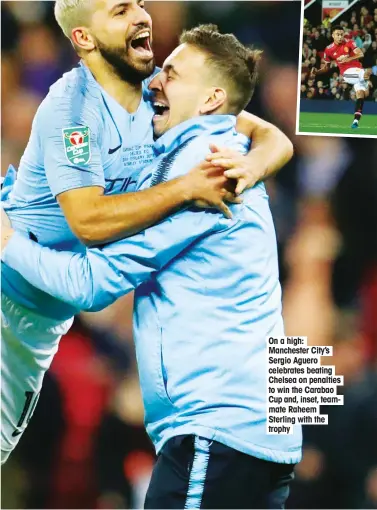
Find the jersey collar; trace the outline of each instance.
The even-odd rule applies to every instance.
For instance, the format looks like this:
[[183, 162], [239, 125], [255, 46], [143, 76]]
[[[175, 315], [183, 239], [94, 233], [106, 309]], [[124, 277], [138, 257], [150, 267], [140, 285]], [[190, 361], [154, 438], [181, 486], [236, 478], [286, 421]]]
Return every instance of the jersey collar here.
[[88, 67], [87, 67], [83, 61], [84, 60], [80, 60], [79, 62], [79, 66], [83, 69], [86, 75], [89, 82], [94, 85], [98, 88], [100, 87], [98, 83], [95, 79], [92, 73]]
[[142, 96], [138, 107], [136, 111], [132, 113], [130, 113], [117, 102], [96, 80], [91, 71], [81, 59], [78, 65], [84, 70], [85, 74], [90, 85], [96, 88], [98, 95], [102, 95], [105, 102], [109, 105], [111, 110], [116, 109], [115, 111], [118, 111], [129, 116], [135, 116], [139, 111], [142, 107], [143, 101], [148, 101], [149, 97], [146, 91], [146, 79], [142, 83]]
[[170, 152], [188, 140], [197, 136], [204, 134], [207, 136], [221, 134], [235, 128], [236, 122], [236, 117], [233, 115], [209, 115], [205, 116], [199, 116], [188, 120], [169, 130], [156, 140], [154, 147], [155, 156], [165, 153]]

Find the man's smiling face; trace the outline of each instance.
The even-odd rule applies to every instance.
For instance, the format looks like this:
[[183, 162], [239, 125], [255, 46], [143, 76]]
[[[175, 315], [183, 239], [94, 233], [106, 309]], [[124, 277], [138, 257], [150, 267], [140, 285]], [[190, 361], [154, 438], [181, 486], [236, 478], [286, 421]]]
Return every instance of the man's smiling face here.
[[[166, 60], [160, 73], [150, 82], [150, 88], [155, 94], [154, 104], [156, 113], [153, 119], [154, 132], [156, 137], [160, 136], [168, 130], [193, 117], [210, 113], [213, 109], [210, 105], [210, 98], [216, 88], [211, 85], [209, 65], [207, 61], [207, 54], [192, 45], [185, 43], [176, 48]], [[225, 94], [223, 103], [226, 97], [225, 90]]]
[[152, 22], [151, 18], [144, 8], [144, 0], [96, 0], [89, 29], [90, 33], [94, 39], [96, 48], [102, 56], [114, 69], [120, 76], [128, 81], [138, 83], [151, 75], [155, 67], [154, 55], [151, 47], [152, 37]]

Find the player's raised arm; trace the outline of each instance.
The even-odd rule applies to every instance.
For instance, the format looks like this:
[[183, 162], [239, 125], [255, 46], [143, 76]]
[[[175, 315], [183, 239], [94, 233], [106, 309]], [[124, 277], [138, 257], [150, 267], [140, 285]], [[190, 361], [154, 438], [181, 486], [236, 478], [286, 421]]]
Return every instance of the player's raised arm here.
[[286, 135], [275, 126], [243, 110], [238, 116], [236, 128], [238, 132], [248, 137], [252, 142], [252, 147], [248, 154], [242, 156], [236, 151], [215, 146], [211, 146], [212, 154], [207, 157], [207, 160], [211, 161], [226, 169], [225, 175], [229, 178], [237, 179], [236, 194], [242, 193], [244, 189], [252, 187], [258, 182], [264, 180], [273, 175], [283, 167], [293, 157], [293, 145]]
[[80, 310], [98, 311], [113, 303], [120, 297], [130, 292], [150, 277], [152, 273], [159, 270], [191, 244], [211, 230], [224, 228], [219, 214], [208, 210], [193, 210], [180, 211], [162, 222], [140, 233], [105, 246], [102, 250], [97, 248], [88, 249], [85, 254], [58, 251], [39, 245], [20, 233], [9, 230], [2, 234], [3, 246], [2, 260], [13, 269], [17, 271], [34, 286], [67, 303]]
[[[212, 165], [205, 161], [193, 168], [192, 172], [172, 181], [141, 192], [112, 195], [104, 195], [105, 186], [103, 164], [103, 151], [101, 145], [101, 119], [96, 117], [96, 112], [84, 110], [81, 116], [85, 123], [69, 127], [67, 113], [69, 105], [62, 99], [61, 107], [52, 114], [48, 104], [42, 104], [36, 120], [41, 128], [42, 134], [40, 142], [43, 147], [45, 169], [48, 182], [62, 209], [71, 229], [78, 238], [87, 245], [100, 244], [123, 238], [145, 229], [191, 201], [202, 200], [226, 213], [227, 208], [223, 200], [232, 198], [232, 194], [224, 194], [223, 190], [225, 179], [213, 170]], [[77, 144], [81, 149], [80, 155], [74, 149]]]
[[325, 61], [323, 61], [320, 69], [312, 68], [310, 74], [313, 77], [317, 75], [323, 74], [329, 71], [330, 67], [330, 63]]
[[320, 69], [312, 68], [310, 74], [311, 77], [315, 77], [316, 75], [323, 74], [328, 72], [330, 68], [331, 58], [329, 54], [328, 53], [328, 48], [326, 48], [324, 54], [322, 62]]
[[[135, 235], [104, 246], [102, 249], [95, 248], [86, 250], [84, 254], [58, 251], [41, 246], [22, 235], [8, 230], [2, 233], [3, 245], [2, 260], [13, 269], [17, 271], [34, 286], [79, 309], [98, 310], [108, 306], [121, 296], [129, 292], [150, 277], [151, 273], [159, 270], [190, 245], [209, 232], [226, 227], [228, 220], [222, 215], [208, 209], [191, 209], [185, 208], [159, 223]], [[187, 174], [197, 159], [204, 156], [208, 143], [208, 137], [201, 141], [193, 142], [170, 164], [168, 178], [176, 179]], [[240, 144], [233, 146], [241, 148]]]
[[112, 241], [129, 236], [146, 228], [161, 220], [179, 208], [186, 205], [195, 200], [203, 201], [227, 214], [228, 209], [223, 200], [232, 198], [232, 193], [224, 193], [224, 185], [226, 181], [222, 174], [208, 163], [204, 161], [198, 165], [187, 175], [145, 190], [131, 193], [116, 195], [104, 195], [103, 188], [95, 187], [89, 187], [76, 189], [60, 194], [57, 198], [74, 233], [87, 245], [99, 244]]

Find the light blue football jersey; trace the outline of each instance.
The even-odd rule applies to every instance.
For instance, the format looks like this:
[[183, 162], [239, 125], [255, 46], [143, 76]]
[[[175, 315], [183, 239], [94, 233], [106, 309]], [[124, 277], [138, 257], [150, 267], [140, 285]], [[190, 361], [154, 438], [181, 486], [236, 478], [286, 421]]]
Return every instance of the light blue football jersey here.
[[[41, 288], [81, 309], [98, 310], [112, 303], [121, 296], [135, 289], [134, 334], [147, 431], [159, 452], [169, 438], [182, 434], [193, 434], [218, 441], [244, 453], [269, 461], [291, 464], [301, 460], [301, 425], [296, 425], [291, 435], [270, 435], [266, 434], [267, 378], [267, 359], [266, 338], [284, 336], [275, 231], [264, 185], [260, 183], [244, 193], [242, 205], [230, 205], [234, 218], [228, 219], [215, 210], [187, 207], [140, 233], [97, 249], [89, 249], [84, 253], [59, 252], [43, 247], [16, 233], [3, 252], [3, 258]], [[168, 131], [155, 143], [156, 159], [140, 176], [140, 189], [183, 175], [206, 156], [210, 142], [245, 153], [250, 142], [235, 131], [235, 117], [214, 115], [191, 119]]]
[[[103, 186], [107, 195], [135, 191], [139, 172], [153, 160], [153, 138], [152, 119], [154, 112], [150, 102], [148, 87], [151, 77], [143, 83], [143, 97], [136, 112], [131, 115], [111, 97], [96, 81], [87, 67], [81, 64], [65, 75], [52, 86], [49, 93], [40, 106], [34, 119], [29, 142], [20, 163], [17, 179], [13, 189], [3, 204], [14, 228], [35, 238], [45, 246], [81, 252], [85, 248], [71, 231], [55, 197], [64, 191], [87, 186]], [[58, 319], [64, 319], [73, 315], [75, 309], [36, 289], [14, 271], [2, 263], [2, 291], [14, 301], [41, 314]]]

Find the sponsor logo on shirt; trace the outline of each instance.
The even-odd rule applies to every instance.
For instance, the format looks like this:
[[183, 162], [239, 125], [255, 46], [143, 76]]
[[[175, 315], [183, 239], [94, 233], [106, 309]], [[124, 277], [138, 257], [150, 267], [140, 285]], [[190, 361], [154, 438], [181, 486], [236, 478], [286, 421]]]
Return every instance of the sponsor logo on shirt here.
[[62, 129], [65, 152], [68, 162], [77, 165], [87, 165], [89, 162], [91, 157], [90, 134], [89, 127], [85, 126], [80, 127], [71, 127]]

